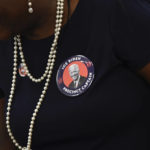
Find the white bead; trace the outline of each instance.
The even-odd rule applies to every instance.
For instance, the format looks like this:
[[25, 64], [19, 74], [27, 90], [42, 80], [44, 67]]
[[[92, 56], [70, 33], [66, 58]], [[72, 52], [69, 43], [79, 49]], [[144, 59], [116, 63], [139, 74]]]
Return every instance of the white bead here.
[[[37, 110], [40, 109], [40, 105], [37, 105], [36, 108]], [[36, 110], [35, 113], [37, 113]]]
[[14, 46], [14, 49], [17, 49], [17, 46]]
[[32, 6], [32, 3], [30, 2], [28, 2], [28, 6]]
[[[44, 98], [45, 95], [44, 96], [42, 93], [41, 98]], [[47, 83], [46, 82], [46, 84], [47, 84]]]
[[36, 113], [33, 113], [33, 116], [36, 117]]
[[28, 10], [29, 13], [33, 13], [33, 8], [31, 6]]
[[31, 125], [34, 125], [34, 121], [31, 121]]
[[19, 47], [19, 50], [22, 50], [22, 47]]
[[30, 128], [33, 129], [33, 125], [31, 124], [30, 123]]
[[13, 97], [13, 95], [10, 95], [9, 98], [12, 99]]
[[6, 118], [6, 120], [9, 120], [10, 119], [8, 115]]
[[30, 142], [32, 138], [29, 136], [28, 139], [29, 143]]
[[6, 115], [9, 116], [10, 114], [10, 112], [7, 112]]
[[9, 124], [9, 121], [6, 121], [6, 124]]
[[45, 94], [47, 92], [43, 90], [42, 93], [43, 94]]
[[38, 109], [35, 109], [35, 113], [39, 112], [38, 111]]
[[22, 46], [21, 42], [18, 42], [18, 46]]
[[[40, 100], [37, 104], [38, 105], [40, 106], [41, 104]], [[41, 96], [42, 96], [42, 95], [41, 94]]]
[[10, 107], [7, 107], [7, 111], [10, 111]]
[[47, 87], [44, 87], [45, 92], [47, 89]]

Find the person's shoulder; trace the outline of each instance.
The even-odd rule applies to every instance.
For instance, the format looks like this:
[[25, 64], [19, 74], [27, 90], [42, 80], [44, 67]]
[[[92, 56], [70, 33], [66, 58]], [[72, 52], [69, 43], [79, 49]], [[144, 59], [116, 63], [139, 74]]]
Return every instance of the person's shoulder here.
[[136, 11], [140, 13], [143, 12], [143, 13], [149, 11], [150, 13], [150, 0], [115, 0], [117, 5], [121, 7], [121, 8], [125, 10], [126, 8], [126, 11], [135, 12], [136, 12]]
[[120, 9], [125, 15], [130, 17], [133, 18], [134, 21], [140, 21], [138, 22], [146, 21], [147, 23], [147, 20], [149, 25], [150, 9], [150, 0], [116, 0], [117, 2], [117, 8], [119, 7]]
[[111, 8], [109, 7], [116, 9], [116, 7], [119, 7], [124, 9], [125, 8], [129, 10], [133, 10], [131, 11], [137, 10], [142, 11], [140, 10], [150, 11], [150, 0], [89, 0], [91, 4], [92, 3], [95, 7], [100, 7], [98, 8], [102, 7], [106, 9], [107, 8]]
[[146, 5], [150, 4], [150, 0], [113, 0], [119, 3], [130, 5], [135, 4], [141, 4]]
[[105, 4], [109, 5], [115, 3], [113, 2], [117, 0], [89, 0], [90, 2], [98, 5], [100, 4], [104, 4], [107, 5]]
[[104, 7], [102, 8], [110, 7], [114, 5], [116, 0], [89, 0], [91, 4], [92, 4], [96, 7]]
[[99, 18], [101, 16], [106, 16], [106, 17], [111, 13], [113, 8], [114, 8], [115, 4], [115, 1], [117, 0], [84, 0], [85, 2], [85, 6], [86, 4], [89, 8], [90, 6], [91, 13], [95, 15], [92, 15], [96, 18], [97, 17]]

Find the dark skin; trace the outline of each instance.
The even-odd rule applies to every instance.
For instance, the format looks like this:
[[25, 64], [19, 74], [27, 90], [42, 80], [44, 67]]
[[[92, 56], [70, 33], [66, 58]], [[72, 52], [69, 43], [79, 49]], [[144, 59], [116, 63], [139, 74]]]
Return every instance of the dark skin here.
[[[29, 14], [28, 11], [27, 0], [21, 0], [23, 1], [17, 0], [0, 0], [0, 40], [7, 39], [14, 34], [18, 33], [22, 34], [28, 38], [31, 39], [35, 40], [44, 38], [49, 36], [53, 34], [54, 30], [55, 21], [56, 7], [56, 0], [32, 0], [34, 12], [33, 14]], [[68, 14], [68, 9], [67, 0], [65, 0], [65, 11], [63, 21], [63, 25], [67, 22]], [[74, 11], [79, 1], [80, 0], [70, 0], [71, 4], [71, 16]]]
[[141, 76], [142, 77], [150, 84], [150, 63], [148, 63], [145, 67], [139, 70], [138, 72]]
[[[27, 0], [0, 0], [0, 40], [6, 40], [10, 38], [12, 36], [19, 33], [26, 37], [26, 38], [34, 40], [37, 40], [51, 36], [54, 32], [55, 18], [56, 4], [56, 0], [32, 0], [34, 12], [33, 14], [28, 14]], [[0, 100], [0, 141], [4, 141], [0, 143], [0, 149], [9, 150], [9, 149], [13, 150], [13, 147], [8, 139], [5, 129], [4, 124], [3, 109], [4, 105], [4, 100]], [[136, 72], [139, 73], [149, 84], [150, 82], [150, 63], [145, 66], [145, 67], [138, 71]], [[79, 1], [80, 0], [70, 0], [71, 4], [71, 15], [72, 15]], [[63, 26], [67, 21], [68, 15], [67, 0], [65, 0], [65, 11], [63, 21]]]

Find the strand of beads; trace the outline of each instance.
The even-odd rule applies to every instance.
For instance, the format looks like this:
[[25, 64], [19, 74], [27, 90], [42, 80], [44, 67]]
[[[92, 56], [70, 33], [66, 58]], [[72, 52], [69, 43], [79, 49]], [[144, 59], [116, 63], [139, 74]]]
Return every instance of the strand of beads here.
[[[62, 24], [63, 15], [64, 11], [64, 0], [57, 0], [57, 8], [56, 17], [55, 34], [54, 41], [51, 48], [50, 55], [51, 60], [48, 60], [49, 63], [47, 71], [46, 80], [46, 81], [38, 102], [32, 115], [31, 119], [30, 124], [27, 141], [27, 145], [26, 147], [22, 147], [17, 141], [13, 135], [13, 134], [10, 127], [10, 115], [11, 107], [15, 91], [17, 74], [17, 51], [18, 47], [16, 46], [19, 46], [19, 51], [20, 49], [22, 50], [21, 38], [19, 34], [15, 37], [14, 38], [14, 56], [13, 73], [12, 80], [11, 89], [8, 101], [6, 116], [6, 125], [8, 133], [12, 141], [19, 150], [31, 150], [32, 138], [34, 125], [36, 118], [37, 115], [41, 106], [48, 88], [50, 81], [55, 61], [56, 55], [56, 49], [60, 32]], [[24, 61], [26, 60], [22, 59], [22, 62], [26, 62]], [[37, 81], [32, 81], [35, 82]], [[20, 55], [22, 56], [24, 55]], [[26, 66], [27, 68], [27, 65]], [[28, 72], [29, 74], [29, 71]]]
[[31, 15], [33, 12], [32, 4], [31, 0], [28, 0], [28, 11]]
[[14, 137], [11, 131], [10, 124], [10, 116], [11, 106], [13, 99], [13, 98], [15, 91], [16, 84], [17, 68], [17, 44], [16, 39], [18, 38], [14, 37], [14, 57], [13, 70], [13, 74], [12, 78], [11, 89], [8, 102], [7, 106], [6, 119], [6, 125], [8, 133], [12, 141], [15, 145], [17, 147], [20, 149], [22, 148], [20, 146]]

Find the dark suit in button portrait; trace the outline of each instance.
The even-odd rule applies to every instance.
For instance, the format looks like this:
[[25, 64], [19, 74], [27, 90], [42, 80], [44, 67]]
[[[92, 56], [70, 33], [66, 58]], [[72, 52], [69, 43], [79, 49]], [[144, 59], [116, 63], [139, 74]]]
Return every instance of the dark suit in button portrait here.
[[69, 84], [69, 88], [74, 89], [78, 88], [84, 84], [86, 80], [86, 77], [80, 75], [80, 70], [78, 65], [76, 64], [72, 64], [69, 68], [68, 70], [69, 72], [70, 77], [74, 80]]

